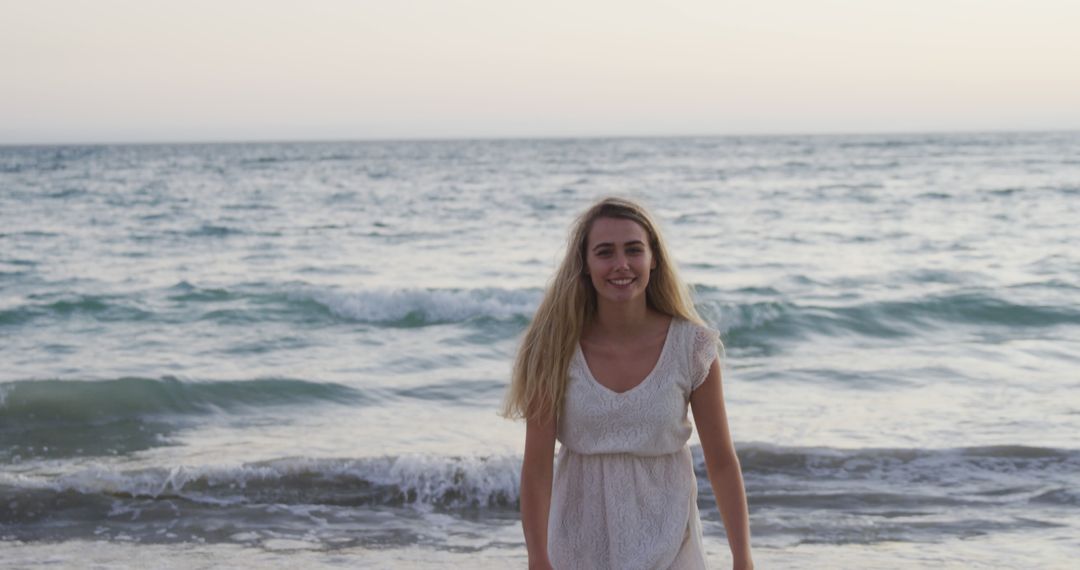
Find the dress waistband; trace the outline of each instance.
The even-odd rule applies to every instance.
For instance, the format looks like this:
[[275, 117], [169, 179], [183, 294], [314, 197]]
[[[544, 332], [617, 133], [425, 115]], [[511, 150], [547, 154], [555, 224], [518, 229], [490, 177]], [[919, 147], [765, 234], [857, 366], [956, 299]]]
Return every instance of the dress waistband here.
[[661, 458], [676, 455], [689, 454], [690, 450], [688, 444], [684, 444], [680, 449], [665, 453], [654, 453], [626, 452], [583, 452], [572, 449], [566, 445], [561, 445], [558, 455], [561, 456], [570, 454], [587, 457], [602, 457], [607, 456], [612, 457], [627, 456], [639, 458]]

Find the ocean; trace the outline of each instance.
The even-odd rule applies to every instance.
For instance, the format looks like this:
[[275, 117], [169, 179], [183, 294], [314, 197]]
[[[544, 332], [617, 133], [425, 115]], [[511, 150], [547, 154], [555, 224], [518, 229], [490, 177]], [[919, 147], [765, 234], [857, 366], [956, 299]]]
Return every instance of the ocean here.
[[[642, 200], [657, 217], [701, 313], [723, 335], [726, 403], [748, 490], [755, 558], [759, 568], [1068, 568], [1080, 552], [1080, 133], [1013, 133], [0, 147], [0, 566], [16, 568], [296, 568], [524, 568], [526, 558], [517, 509], [524, 426], [497, 416], [517, 344], [561, 255], [570, 221], [595, 199], [612, 194]], [[713, 568], [730, 567], [726, 541], [695, 437], [692, 441], [708, 555]]]

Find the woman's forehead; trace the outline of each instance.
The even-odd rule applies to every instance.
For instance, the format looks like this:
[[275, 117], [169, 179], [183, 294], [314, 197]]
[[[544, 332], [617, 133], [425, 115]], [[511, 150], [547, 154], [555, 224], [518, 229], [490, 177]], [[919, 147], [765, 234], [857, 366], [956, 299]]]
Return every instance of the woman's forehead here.
[[595, 220], [590, 228], [588, 239], [589, 244], [606, 242], [615, 243], [625, 243], [635, 241], [648, 242], [648, 235], [645, 229], [638, 223], [630, 219], [602, 217]]

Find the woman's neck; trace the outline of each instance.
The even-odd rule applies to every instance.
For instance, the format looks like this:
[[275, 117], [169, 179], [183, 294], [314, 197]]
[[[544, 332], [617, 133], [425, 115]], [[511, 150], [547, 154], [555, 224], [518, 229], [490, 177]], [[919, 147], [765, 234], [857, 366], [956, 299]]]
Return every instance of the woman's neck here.
[[596, 315], [590, 327], [593, 334], [609, 339], [631, 338], [639, 335], [651, 328], [652, 323], [660, 314], [648, 308], [646, 304], [642, 303], [630, 303], [614, 305], [610, 304], [602, 304], [598, 306]]

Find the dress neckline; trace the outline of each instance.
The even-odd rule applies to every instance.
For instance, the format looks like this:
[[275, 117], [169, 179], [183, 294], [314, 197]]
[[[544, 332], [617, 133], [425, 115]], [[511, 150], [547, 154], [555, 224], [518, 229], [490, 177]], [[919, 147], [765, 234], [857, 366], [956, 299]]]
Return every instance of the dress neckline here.
[[616, 391], [602, 384], [592, 373], [580, 342], [580, 339], [576, 344], [576, 352], [579, 357], [586, 376], [590, 382], [598, 387], [603, 391], [616, 396], [626, 395], [637, 390], [648, 383], [656, 375], [662, 364], [668, 351], [668, 348], [671, 343], [677, 317], [672, 316], [669, 322], [664, 342], [657, 360], [648, 374], [634, 386], [623, 391]]

